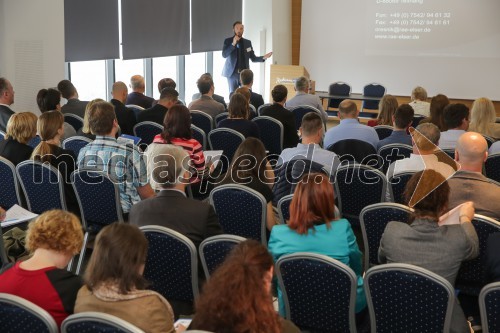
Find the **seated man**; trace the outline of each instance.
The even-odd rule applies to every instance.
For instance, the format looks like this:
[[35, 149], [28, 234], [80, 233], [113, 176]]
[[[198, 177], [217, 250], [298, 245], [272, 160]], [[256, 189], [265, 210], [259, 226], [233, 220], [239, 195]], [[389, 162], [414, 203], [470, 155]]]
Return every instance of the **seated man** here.
[[126, 107], [124, 103], [126, 100], [128, 92], [127, 86], [122, 81], [118, 81], [113, 84], [112, 89], [112, 94], [113, 98], [110, 102], [115, 108], [115, 112], [120, 129], [122, 134], [134, 135], [133, 128], [136, 123], [136, 118], [135, 114], [133, 110]]
[[336, 142], [347, 139], [355, 139], [364, 141], [370, 144], [376, 149], [379, 141], [378, 135], [374, 128], [361, 124], [358, 122], [359, 111], [356, 104], [352, 100], [346, 99], [340, 103], [338, 115], [339, 115], [340, 121], [339, 125], [333, 127], [327, 131], [324, 141], [324, 147], [328, 148]]
[[452, 208], [467, 201], [472, 201], [475, 207], [476, 213], [500, 220], [500, 206], [498, 203], [500, 196], [500, 187], [487, 178], [482, 173], [484, 163], [488, 155], [487, 150], [487, 142], [481, 134], [473, 132], [466, 132], [459, 137], [455, 151], [455, 160], [460, 164], [461, 168], [448, 181], [450, 188], [450, 194], [449, 207]]
[[439, 148], [444, 149], [455, 149], [458, 138], [462, 135], [468, 130], [469, 126], [470, 119], [469, 108], [463, 104], [459, 103], [447, 105], [444, 109], [444, 122], [448, 131], [441, 132], [439, 144]]
[[264, 104], [263, 96], [259, 94], [252, 91], [253, 81], [254, 76], [253, 72], [249, 69], [243, 69], [240, 74], [240, 78], [241, 86], [249, 89], [251, 95], [250, 98], [250, 104], [252, 104], [255, 108], [257, 111], [260, 106]]
[[303, 76], [295, 80], [294, 89], [295, 87], [296, 94], [294, 97], [287, 101], [285, 105], [287, 108], [291, 108], [304, 105], [311, 106], [317, 109], [321, 112], [323, 121], [326, 123], [328, 119], [328, 115], [324, 110], [322, 103], [318, 96], [313, 95], [309, 94], [310, 86], [310, 80]]
[[61, 92], [62, 97], [66, 99], [67, 103], [62, 106], [61, 111], [63, 114], [75, 114], [83, 119], [85, 114], [85, 110], [88, 103], [87, 101], [81, 101], [77, 98], [79, 98], [78, 93], [71, 81], [67, 80], [63, 80], [58, 83], [57, 89]]
[[285, 108], [284, 105], [286, 101], [288, 92], [286, 87], [283, 85], [276, 85], [271, 92], [273, 100], [273, 104], [262, 109], [261, 114], [263, 116], [268, 116], [273, 118], [277, 120], [282, 123], [283, 127], [283, 148], [291, 148], [296, 146], [299, 141], [299, 138], [297, 134], [295, 121], [295, 117], [293, 113]]
[[430, 103], [426, 101], [427, 99], [427, 92], [423, 87], [417, 86], [412, 90], [411, 99], [412, 100], [409, 104], [414, 110], [415, 114], [418, 115], [422, 115], [426, 117], [430, 117]]
[[127, 99], [125, 104], [130, 105], [136, 105], [146, 109], [151, 108], [154, 99], [148, 96], [144, 95], [145, 89], [145, 84], [144, 77], [140, 75], [135, 75], [131, 77], [130, 86], [132, 92], [128, 94]]
[[396, 110], [392, 117], [393, 127], [393, 131], [390, 136], [384, 139], [380, 140], [378, 144], [377, 149], [378, 150], [385, 145], [392, 144], [399, 144], [412, 145], [411, 136], [407, 132], [407, 128], [411, 125], [413, 120], [414, 112], [413, 108], [407, 104], [401, 104]]
[[5, 132], [9, 118], [15, 113], [10, 107], [14, 102], [14, 91], [12, 86], [10, 82], [6, 78], [0, 77], [0, 131]]
[[201, 95], [199, 99], [193, 101], [188, 105], [189, 110], [198, 110], [206, 113], [213, 118], [219, 114], [225, 112], [225, 107], [220, 103], [213, 99], [214, 88], [215, 90], [214, 83], [212, 77], [204, 74], [198, 79], [197, 84], [198, 89]]
[[[227, 105], [223, 96], [218, 95], [214, 93], [212, 96], [212, 98], [216, 101], [220, 103], [224, 106], [224, 109], [227, 109]], [[193, 94], [192, 99], [192, 101], [196, 100], [200, 98], [202, 94], [198, 92], [198, 93]], [[206, 73], [201, 76], [206, 76], [212, 79], [213, 79], [211, 73]]]
[[140, 112], [137, 118], [137, 123], [148, 121], [154, 122], [158, 124], [163, 126], [163, 121], [166, 114], [169, 108], [176, 104], [178, 100], [178, 93], [175, 89], [169, 88], [163, 89], [158, 102], [156, 105], [146, 110]]
[[107, 102], [97, 102], [91, 106], [88, 114], [90, 130], [96, 135], [96, 139], [81, 149], [78, 158], [78, 168], [102, 171], [106, 172], [109, 177], [118, 184], [121, 204], [125, 220], [127, 217], [131, 206], [141, 200], [154, 196], [154, 193], [148, 181], [146, 165], [143, 160], [136, 146], [124, 145], [118, 144], [115, 138], [118, 130], [118, 124], [113, 105]]

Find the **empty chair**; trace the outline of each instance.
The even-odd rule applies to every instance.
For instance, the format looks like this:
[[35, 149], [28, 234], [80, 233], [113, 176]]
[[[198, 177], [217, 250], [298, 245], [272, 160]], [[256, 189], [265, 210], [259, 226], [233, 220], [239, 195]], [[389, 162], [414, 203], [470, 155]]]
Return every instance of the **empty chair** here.
[[61, 326], [61, 333], [67, 333], [93, 332], [102, 333], [145, 333], [142, 330], [122, 319], [102, 312], [81, 312], [83, 313], [74, 314], [65, 319]]
[[425, 269], [416, 266], [405, 264], [388, 264], [372, 267], [367, 271], [364, 278], [366, 295], [370, 315], [372, 332], [382, 333], [387, 332], [449, 332], [451, 321], [452, 310], [455, 301], [454, 290], [450, 283], [440, 276]]
[[[363, 95], [365, 96], [381, 98], [385, 95], [386, 89], [383, 85], [376, 83], [372, 83], [365, 85], [363, 89]], [[363, 100], [361, 108], [361, 112], [365, 109], [372, 110], [378, 110], [379, 105], [379, 101], [377, 100]], [[362, 115], [360, 114], [360, 116], [364, 116]], [[370, 114], [373, 115], [375, 114]]]
[[378, 126], [374, 126], [374, 128], [376, 131], [380, 141], [388, 137], [392, 134], [393, 130], [393, 128], [392, 126], [384, 125], [376, 125]]
[[229, 114], [228, 112], [224, 112], [219, 114], [215, 117], [215, 125], [218, 126], [219, 122], [227, 118], [228, 118]]
[[280, 155], [283, 149], [283, 140], [284, 130], [283, 126], [281, 122], [271, 117], [264, 116], [260, 116], [252, 119], [259, 127], [260, 137], [266, 149], [270, 154]]
[[89, 143], [93, 141], [92, 140], [86, 137], [82, 136], [74, 136], [64, 140], [62, 143], [62, 147], [65, 149], [68, 149], [74, 152], [75, 156], [78, 157], [80, 150]]
[[[328, 94], [329, 92], [329, 95], [341, 96], [345, 96], [345, 98], [330, 98], [328, 104], [328, 108], [334, 108], [338, 109], [340, 103], [350, 95], [351, 91], [351, 87], [348, 83], [338, 81], [331, 84], [330, 83]], [[337, 112], [328, 111], [326, 112], [330, 115], [337, 116]]]
[[302, 330], [317, 332], [356, 332], [355, 315], [355, 302], [357, 282], [356, 274], [349, 267], [334, 259], [323, 255], [299, 252], [281, 257], [276, 263], [276, 273], [279, 285], [282, 291], [285, 308], [285, 318], [290, 320]]
[[152, 143], [155, 136], [159, 134], [163, 131], [163, 126], [160, 125], [154, 122], [146, 121], [139, 123], [135, 125], [133, 129], [134, 135], [141, 138], [141, 143], [147, 144], [148, 145]]
[[77, 131], [81, 128], [83, 127], [84, 120], [80, 117], [74, 114], [70, 113], [66, 113], [65, 115], [64, 113], [64, 121], [69, 124]]
[[0, 156], [0, 184], [2, 184], [2, 189], [0, 192], [0, 207], [1, 207], [7, 210], [16, 204], [21, 206], [21, 200], [15, 166], [8, 160]]
[[202, 146], [204, 151], [205, 150], [207, 149], [207, 142], [206, 133], [202, 130], [194, 125], [191, 125], [192, 135], [194, 139], [196, 139]]
[[[294, 114], [295, 118], [296, 131], [300, 129], [302, 123], [302, 119], [304, 115], [310, 112], [314, 112], [317, 113], [323, 120], [323, 115], [318, 109], [311, 106], [305, 105], [301, 105], [303, 106], [298, 106], [290, 109], [290, 111]], [[325, 125], [325, 132], [326, 130], [326, 123]]]
[[47, 311], [36, 305], [20, 297], [10, 294], [0, 293], [0, 331], [3, 333], [17, 333], [21, 332], [26, 333], [58, 333], [58, 328], [54, 320]]
[[411, 146], [402, 144], [389, 144], [383, 146], [379, 148], [377, 154], [381, 157], [383, 164], [382, 170], [385, 174], [391, 164], [398, 160], [404, 159], [405, 158], [409, 158], [413, 151], [413, 149]]
[[208, 114], [202, 111], [196, 110], [190, 110], [192, 119], [192, 124], [196, 126], [201, 129], [207, 134], [214, 128], [214, 121], [212, 117]]
[[408, 222], [411, 211], [409, 207], [400, 204], [390, 203], [377, 203], [365, 207], [360, 214], [360, 221], [363, 238], [365, 252], [364, 259], [364, 264], [365, 270], [369, 269], [371, 266], [378, 265], [378, 251], [381, 238], [387, 224], [392, 221], [398, 221], [404, 223]]
[[223, 155], [221, 156], [222, 170], [227, 170], [230, 162], [233, 158], [234, 154], [239, 146], [246, 138], [240, 133], [234, 130], [227, 128], [220, 128], [212, 130], [208, 134], [208, 139], [209, 145], [211, 150], [223, 150]]
[[500, 182], [500, 153], [489, 155], [485, 163], [485, 173], [486, 177], [496, 181], [496, 182]]
[[67, 210], [63, 184], [65, 181], [57, 169], [47, 163], [42, 163], [30, 160], [19, 163], [16, 168], [16, 172], [25, 196], [28, 209], [33, 213], [40, 214], [48, 210], [57, 209]]
[[199, 250], [200, 259], [201, 261], [206, 278], [208, 279], [215, 269], [223, 263], [225, 258], [233, 248], [235, 246], [239, 243], [245, 240], [245, 238], [234, 235], [222, 234], [224, 235], [218, 235], [207, 238], [200, 243]]
[[500, 282], [495, 282], [487, 285], [481, 290], [479, 298], [479, 304], [481, 316], [482, 332], [487, 333], [500, 333], [500, 308], [498, 305], [500, 302]]
[[396, 175], [392, 175], [388, 180], [388, 184], [390, 193], [391, 200], [395, 203], [406, 205], [407, 204], [403, 197], [404, 190], [408, 181], [412, 177], [415, 172], [410, 171], [406, 172], [401, 172]]
[[327, 147], [328, 150], [333, 152], [337, 154], [341, 161], [354, 161], [358, 163], [369, 164], [372, 160], [377, 161], [376, 150], [370, 143], [361, 140], [353, 139], [344, 139], [346, 140], [341, 140]]

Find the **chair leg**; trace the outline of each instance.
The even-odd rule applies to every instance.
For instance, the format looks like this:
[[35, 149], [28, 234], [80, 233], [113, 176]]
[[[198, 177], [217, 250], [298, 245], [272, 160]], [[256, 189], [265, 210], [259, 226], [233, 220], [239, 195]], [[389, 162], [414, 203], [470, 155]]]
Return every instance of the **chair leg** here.
[[87, 231], [84, 236], [83, 245], [80, 254], [78, 262], [77, 267], [75, 274], [79, 275], [80, 274], [81, 266], [82, 266], [85, 255], [87, 242], [88, 242], [89, 233]]

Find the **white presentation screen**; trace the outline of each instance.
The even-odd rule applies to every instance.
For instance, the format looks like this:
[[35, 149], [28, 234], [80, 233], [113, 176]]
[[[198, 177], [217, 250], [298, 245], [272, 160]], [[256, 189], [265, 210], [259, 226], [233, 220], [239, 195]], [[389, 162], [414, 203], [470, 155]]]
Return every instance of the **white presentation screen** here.
[[375, 82], [385, 85], [388, 94], [408, 96], [416, 85], [424, 86], [430, 97], [441, 92], [451, 98], [473, 99], [484, 96], [494, 100], [500, 100], [500, 0], [302, 0], [301, 49], [300, 62], [309, 72], [312, 80], [316, 80], [316, 90], [327, 91], [330, 83], [342, 81], [350, 84], [353, 92], [361, 92], [365, 84]]

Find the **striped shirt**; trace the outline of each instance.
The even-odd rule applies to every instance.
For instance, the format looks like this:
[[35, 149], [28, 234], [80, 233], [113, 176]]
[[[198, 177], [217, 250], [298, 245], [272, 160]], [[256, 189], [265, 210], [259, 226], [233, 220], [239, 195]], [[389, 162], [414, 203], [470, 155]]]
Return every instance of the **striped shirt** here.
[[132, 205], [140, 201], [140, 197], [137, 188], [148, 184], [148, 178], [146, 165], [141, 154], [135, 145], [121, 145], [113, 137], [97, 136], [95, 140], [84, 147], [80, 150], [78, 158], [78, 169], [96, 170], [106, 172], [109, 177], [118, 184], [121, 204], [123, 213], [128, 213]]

